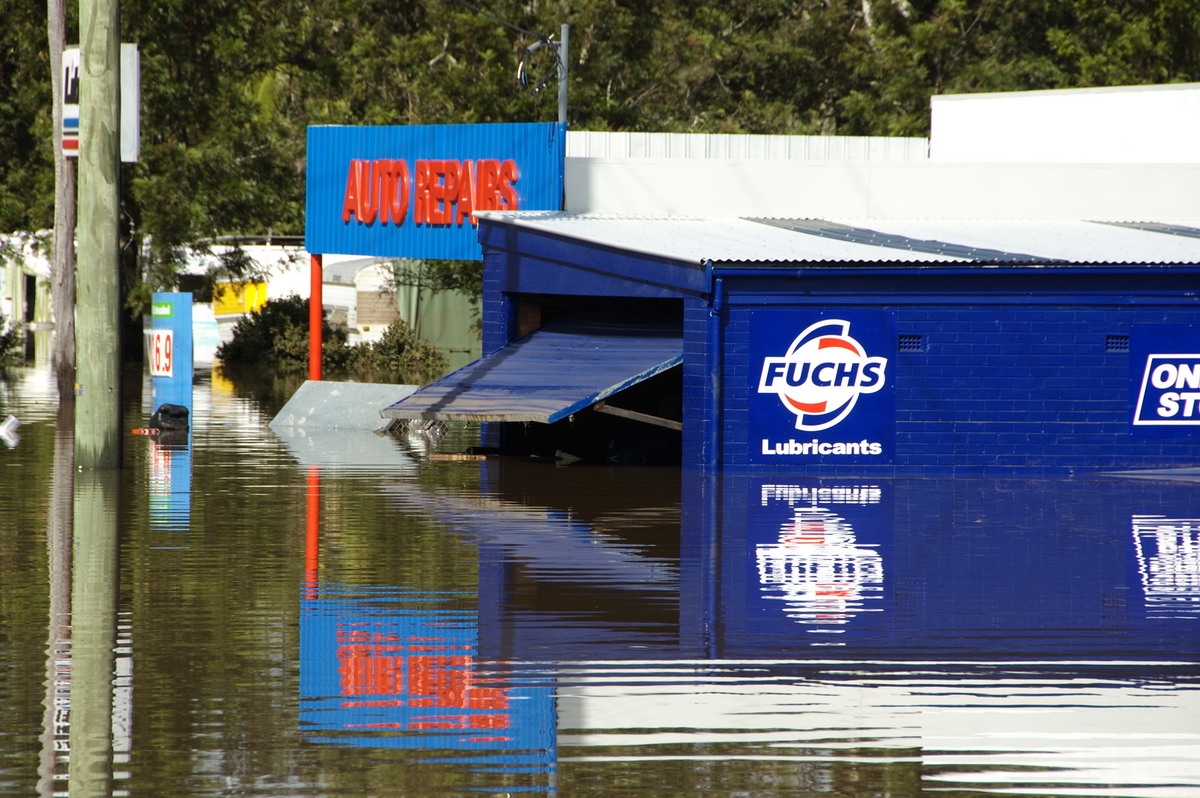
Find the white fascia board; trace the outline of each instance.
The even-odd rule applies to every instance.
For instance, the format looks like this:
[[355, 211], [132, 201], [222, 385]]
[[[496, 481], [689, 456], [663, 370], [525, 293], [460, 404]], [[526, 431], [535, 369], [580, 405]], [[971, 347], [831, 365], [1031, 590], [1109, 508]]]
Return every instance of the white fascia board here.
[[567, 158], [565, 211], [577, 213], [693, 215], [698, 214], [781, 217], [1087, 219], [1116, 221], [1190, 219], [1200, 217], [1200, 164], [1042, 164], [824, 161], [714, 160]]

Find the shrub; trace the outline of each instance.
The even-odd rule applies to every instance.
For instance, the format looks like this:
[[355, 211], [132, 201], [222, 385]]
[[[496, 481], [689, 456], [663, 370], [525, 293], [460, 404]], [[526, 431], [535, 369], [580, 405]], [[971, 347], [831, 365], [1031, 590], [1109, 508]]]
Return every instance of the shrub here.
[[21, 329], [17, 326], [10, 326], [4, 316], [0, 314], [0, 367], [20, 363], [23, 358], [24, 339]]
[[[322, 322], [322, 372], [331, 376], [340, 375], [371, 382], [424, 383], [440, 377], [449, 364], [444, 354], [400, 320], [387, 329], [379, 341], [347, 347], [347, 329]], [[290, 296], [282, 299], [269, 300], [259, 310], [242, 317], [234, 327], [231, 340], [217, 348], [216, 356], [229, 370], [264, 369], [280, 374], [301, 373], [307, 369], [309, 345], [308, 301], [296, 296]]]
[[411, 327], [401, 320], [397, 320], [387, 329], [378, 341], [356, 345], [349, 352], [347, 368], [351, 375], [364, 381], [425, 384], [441, 376], [449, 365], [447, 359], [441, 351], [416, 333]]
[[[306, 370], [308, 364], [309, 348], [309, 310], [307, 300], [294, 295], [280, 299], [269, 300], [259, 309], [242, 317], [234, 327], [231, 340], [218, 347], [216, 354], [224, 365], [235, 368], [246, 367], [268, 368], [283, 373]], [[322, 369], [337, 370], [345, 365], [347, 332], [343, 327], [334, 327], [323, 319], [322, 328]]]

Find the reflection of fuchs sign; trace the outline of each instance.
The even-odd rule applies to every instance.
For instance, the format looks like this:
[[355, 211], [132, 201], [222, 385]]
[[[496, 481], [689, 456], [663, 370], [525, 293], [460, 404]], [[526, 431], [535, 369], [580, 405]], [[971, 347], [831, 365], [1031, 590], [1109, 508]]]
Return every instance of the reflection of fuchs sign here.
[[842, 320], [828, 320], [814, 323], [797, 337], [783, 357], [764, 358], [758, 389], [760, 393], [776, 393], [789, 411], [796, 415], [796, 429], [818, 431], [834, 426], [849, 414], [861, 393], [872, 393], [883, 387], [887, 358], [867, 356], [859, 342], [849, 335], [849, 323]]
[[750, 359], [751, 378], [750, 417], [750, 461], [769, 464], [782, 461], [885, 462], [891, 461], [894, 432], [894, 394], [887, 365], [895, 350], [894, 322], [890, 313], [845, 311], [834, 318], [805, 318], [793, 310], [764, 310], [752, 312]]

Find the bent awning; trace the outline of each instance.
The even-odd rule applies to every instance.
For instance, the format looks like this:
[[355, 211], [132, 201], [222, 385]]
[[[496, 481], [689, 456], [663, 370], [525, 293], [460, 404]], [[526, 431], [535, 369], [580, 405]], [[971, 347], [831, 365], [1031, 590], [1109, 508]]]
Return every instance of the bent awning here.
[[529, 421], [554, 423], [682, 362], [682, 333], [678, 325], [640, 324], [615, 321], [562, 320], [542, 328], [424, 388], [380, 412], [385, 418], [496, 422]]

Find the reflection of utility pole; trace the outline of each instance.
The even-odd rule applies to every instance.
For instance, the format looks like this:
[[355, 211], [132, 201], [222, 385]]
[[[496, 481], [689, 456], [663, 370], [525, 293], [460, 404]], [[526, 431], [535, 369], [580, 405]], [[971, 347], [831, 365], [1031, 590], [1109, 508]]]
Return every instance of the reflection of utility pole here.
[[118, 485], [115, 470], [77, 473], [75, 480], [73, 509], [75, 529], [71, 603], [71, 702], [68, 794], [74, 798], [110, 798], [113, 777], [114, 743], [113, 735], [114, 681], [116, 670], [118, 576]]
[[120, 65], [119, 10], [116, 0], [82, 0], [80, 7], [81, 52], [78, 253], [77, 290], [78, 357], [75, 447], [76, 466], [81, 469], [117, 469], [121, 465], [120, 408], [120, 300], [119, 283]]
[[41, 763], [39, 769], [38, 794], [42, 798], [51, 798], [56, 794], [55, 783], [59, 764], [67, 758], [70, 703], [70, 609], [71, 587], [74, 465], [73, 448], [74, 400], [68, 395], [60, 403], [55, 437], [51, 495], [48, 510], [47, 541], [49, 568], [49, 608], [46, 679], [46, 691]]

